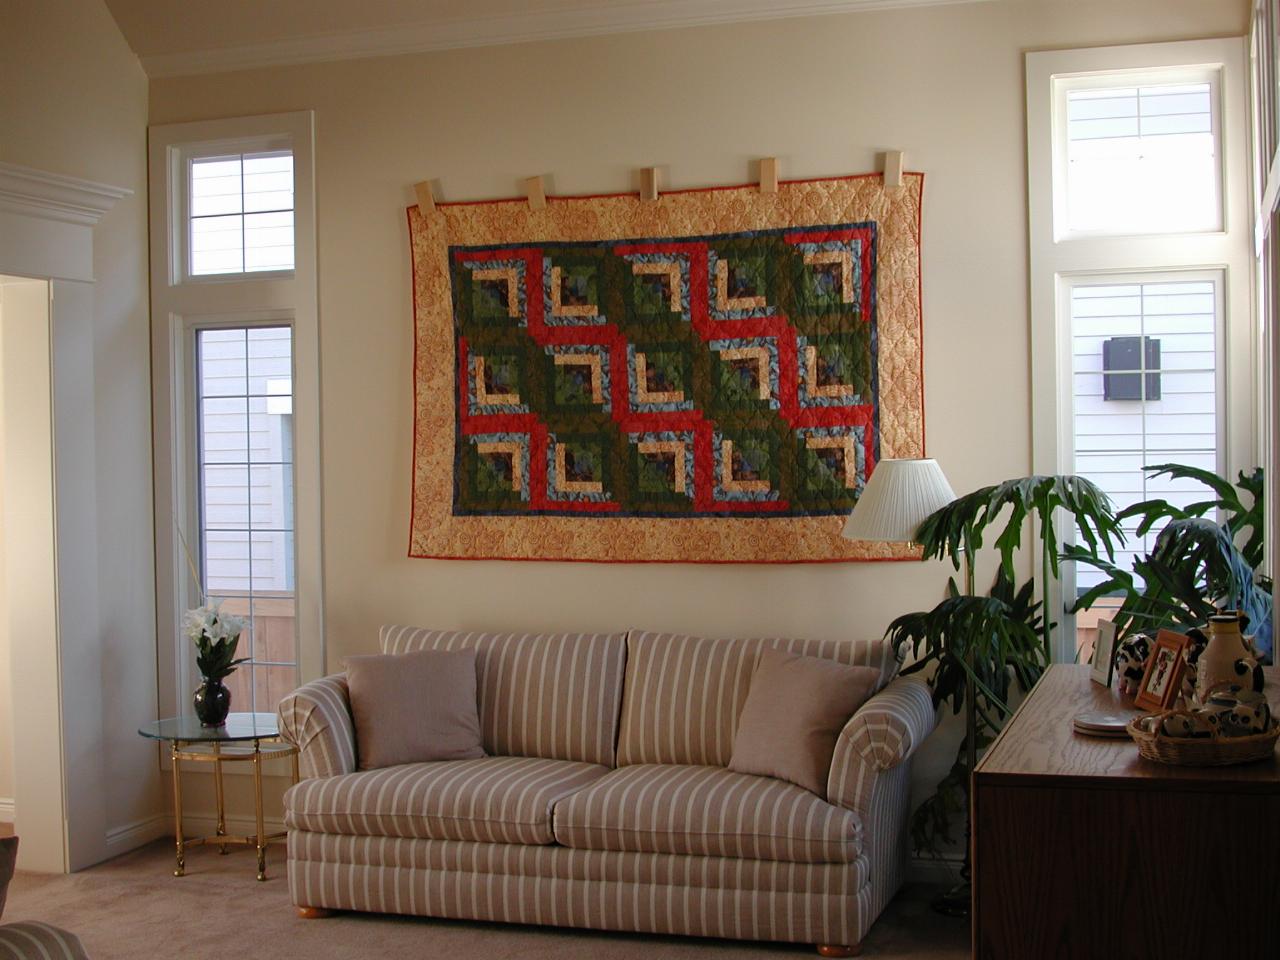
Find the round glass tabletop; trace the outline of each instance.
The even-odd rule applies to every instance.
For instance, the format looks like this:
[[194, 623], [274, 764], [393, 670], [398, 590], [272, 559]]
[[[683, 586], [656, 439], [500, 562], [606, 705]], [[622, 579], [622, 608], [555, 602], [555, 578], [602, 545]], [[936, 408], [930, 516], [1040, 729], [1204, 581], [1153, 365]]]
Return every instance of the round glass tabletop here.
[[186, 716], [160, 719], [139, 728], [138, 733], [143, 737], [160, 740], [190, 742], [236, 742], [278, 737], [279, 733], [276, 715], [271, 713], [229, 713], [223, 726], [215, 727], [204, 726], [196, 716]]

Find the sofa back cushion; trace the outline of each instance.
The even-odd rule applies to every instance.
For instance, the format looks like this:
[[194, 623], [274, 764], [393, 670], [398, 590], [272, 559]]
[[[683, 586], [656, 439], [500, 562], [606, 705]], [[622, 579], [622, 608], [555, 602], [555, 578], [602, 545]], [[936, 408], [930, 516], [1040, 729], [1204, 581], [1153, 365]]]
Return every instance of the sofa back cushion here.
[[626, 651], [626, 634], [504, 634], [432, 630], [388, 624], [380, 629], [383, 653], [395, 654], [421, 650], [474, 649], [481, 737], [485, 752], [492, 756], [536, 757], [613, 766]]
[[883, 641], [825, 641], [794, 639], [712, 639], [632, 630], [629, 636], [617, 764], [679, 764], [727, 766], [731, 758], [737, 725], [761, 651], [767, 647], [811, 657], [821, 657], [849, 665], [870, 666], [880, 671], [876, 691], [893, 679], [899, 665], [891, 645]]

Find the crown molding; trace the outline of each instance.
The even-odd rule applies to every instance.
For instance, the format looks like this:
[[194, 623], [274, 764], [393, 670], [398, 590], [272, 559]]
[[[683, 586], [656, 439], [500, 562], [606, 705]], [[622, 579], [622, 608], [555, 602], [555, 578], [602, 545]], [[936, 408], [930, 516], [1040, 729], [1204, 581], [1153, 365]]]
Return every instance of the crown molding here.
[[626, 0], [610, 3], [595, 2], [575, 9], [521, 13], [495, 17], [450, 20], [393, 26], [363, 31], [323, 34], [189, 52], [146, 55], [140, 58], [146, 73], [153, 78], [206, 74], [329, 61], [390, 56], [484, 46], [492, 46], [630, 32], [836, 14], [859, 11], [985, 2], [989, 0]]
[[132, 195], [132, 190], [21, 166], [0, 161], [0, 210], [38, 218], [92, 227], [118, 200]]

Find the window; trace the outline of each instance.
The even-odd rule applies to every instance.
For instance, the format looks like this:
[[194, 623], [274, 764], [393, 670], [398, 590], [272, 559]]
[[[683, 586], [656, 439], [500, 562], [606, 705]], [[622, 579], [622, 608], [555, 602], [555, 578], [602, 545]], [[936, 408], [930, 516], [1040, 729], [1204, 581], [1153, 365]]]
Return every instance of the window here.
[[1141, 86], [1082, 86], [1078, 79], [1074, 85], [1064, 80], [1066, 164], [1066, 227], [1070, 233], [1159, 233], [1216, 230], [1221, 228], [1213, 83], [1155, 83]]
[[[180, 633], [182, 613], [199, 603], [201, 591], [247, 622], [239, 655], [252, 658], [229, 678], [233, 710], [268, 712], [296, 685], [325, 673], [321, 545], [319, 353], [314, 196], [314, 117], [304, 112], [151, 127], [149, 131], [153, 387], [157, 606], [161, 710], [167, 715], [189, 712], [191, 692], [198, 681], [193, 652]], [[194, 555], [194, 577], [186, 558], [184, 542]]]
[[[1033, 468], [1036, 473], [1077, 473], [1096, 481], [1120, 508], [1158, 495], [1175, 502], [1198, 498], [1195, 486], [1152, 477], [1141, 468], [1168, 461], [1209, 468], [1227, 476], [1256, 465], [1254, 332], [1250, 283], [1248, 112], [1242, 44], [1236, 40], [1202, 41], [1035, 52], [1026, 55], [1030, 267]], [[1061, 624], [1054, 656], [1067, 660], [1090, 653], [1099, 610], [1073, 618], [1068, 609], [1078, 593], [1099, 580], [1090, 569], [1069, 563], [1045, 600], [1050, 616]], [[1122, 564], [1151, 544], [1138, 542], [1132, 530]]]
[[293, 155], [288, 150], [262, 153], [196, 157], [189, 159], [189, 224], [190, 276], [198, 276], [292, 270], [294, 265]]
[[[1077, 280], [1070, 285], [1073, 421], [1073, 470], [1100, 486], [1120, 509], [1157, 496], [1181, 507], [1204, 498], [1209, 491], [1201, 484], [1148, 475], [1143, 466], [1173, 462], [1215, 471], [1220, 469], [1219, 393], [1217, 372], [1218, 294], [1216, 279], [1120, 283], [1110, 278], [1104, 282]], [[1134, 559], [1154, 545], [1154, 533], [1138, 539], [1134, 523], [1127, 525], [1128, 547], [1116, 557], [1120, 566], [1131, 566]], [[1077, 588], [1081, 592], [1104, 579], [1097, 571], [1086, 568], [1077, 571]]]
[[237, 709], [269, 712], [298, 683], [295, 590], [292, 394], [292, 330], [288, 325], [197, 329], [195, 339], [198, 428], [197, 482], [200, 500], [200, 569], [205, 595], [248, 623], [237, 654], [251, 659], [227, 681]]

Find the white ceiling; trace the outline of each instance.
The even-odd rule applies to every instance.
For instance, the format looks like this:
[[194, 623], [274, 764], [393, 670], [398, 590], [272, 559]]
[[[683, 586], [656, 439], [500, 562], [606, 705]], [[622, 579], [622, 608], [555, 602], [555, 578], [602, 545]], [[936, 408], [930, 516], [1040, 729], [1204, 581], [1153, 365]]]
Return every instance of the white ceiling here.
[[123, 33], [150, 76], [167, 76], [349, 58], [718, 23], [849, 12], [866, 9], [973, 2], [980, 0], [485, 0], [481, 3], [458, 0], [149, 0], [105, 0]]

